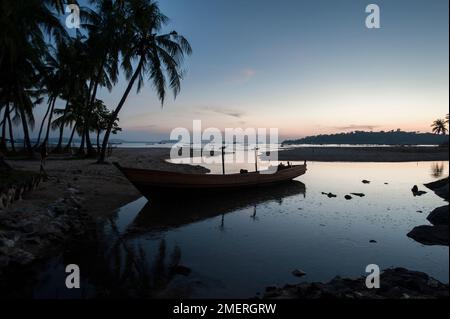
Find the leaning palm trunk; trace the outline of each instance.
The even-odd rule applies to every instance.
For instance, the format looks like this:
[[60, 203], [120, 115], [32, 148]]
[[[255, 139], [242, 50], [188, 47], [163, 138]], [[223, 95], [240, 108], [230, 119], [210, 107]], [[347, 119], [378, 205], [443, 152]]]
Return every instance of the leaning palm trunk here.
[[104, 163], [105, 161], [107, 146], [108, 148], [109, 139], [112, 129], [120, 111], [124, 104], [133, 86], [141, 71], [145, 59], [141, 56], [139, 63], [120, 101], [118, 105], [112, 114], [105, 133], [99, 158], [97, 163]]
[[77, 124], [75, 123], [72, 130], [68, 143], [65, 148], [65, 149], [70, 150], [72, 142], [76, 129]]
[[20, 108], [20, 116], [22, 124], [24, 136], [24, 146], [29, 154], [32, 155], [32, 151], [33, 152], [29, 134], [28, 125], [25, 112], [23, 108]]
[[8, 111], [7, 118], [9, 130], [9, 135], [10, 139], [9, 139], [12, 152], [16, 152], [14, 139], [13, 130], [12, 122], [11, 119], [10, 114]]
[[47, 118], [49, 114], [51, 108], [52, 102], [52, 98], [50, 98], [48, 102], [48, 107], [46, 112], [43, 118], [40, 126], [40, 130], [39, 131], [37, 140], [35, 144], [35, 148], [37, 148], [39, 146], [41, 137], [43, 130], [44, 125]]
[[69, 102], [69, 98], [66, 102], [66, 104], [63, 115], [63, 119], [61, 124], [59, 128], [59, 134], [58, 143], [54, 151], [57, 152], [61, 152], [62, 148], [62, 143], [64, 128], [66, 123], [65, 122], [66, 117], [68, 110]]
[[6, 133], [7, 117], [9, 113], [9, 106], [10, 105], [6, 104], [4, 113], [4, 117], [2, 123], [2, 135], [0, 141], [0, 150], [6, 151], [7, 149], [6, 137]]
[[[96, 153], [92, 145], [89, 134], [89, 126], [91, 121], [93, 109], [93, 106], [96, 99], [96, 96], [101, 77], [103, 73], [104, 62], [104, 58], [103, 60], [98, 71], [96, 78], [94, 82], [92, 94], [90, 94], [89, 100], [89, 104], [87, 110], [85, 125], [86, 136], [87, 156], [92, 156]], [[97, 154], [99, 151], [98, 144], [98, 140], [97, 143]]]
[[92, 156], [97, 153], [96, 152], [93, 146], [90, 137], [89, 130], [88, 128], [86, 129], [85, 130], [86, 148], [87, 152], [87, 156]]
[[53, 114], [56, 101], [56, 98], [53, 98], [47, 124], [46, 133], [44, 140], [42, 144], [45, 145], [49, 144], [48, 143], [49, 135], [51, 127], [51, 123]]

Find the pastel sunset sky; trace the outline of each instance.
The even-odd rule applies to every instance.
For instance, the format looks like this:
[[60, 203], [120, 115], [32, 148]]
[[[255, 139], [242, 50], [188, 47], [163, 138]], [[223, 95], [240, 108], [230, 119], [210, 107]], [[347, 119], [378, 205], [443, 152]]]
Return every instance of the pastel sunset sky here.
[[[120, 125], [125, 131], [115, 137], [130, 140], [149, 141], [168, 137], [174, 127], [191, 128], [193, 119], [200, 119], [205, 127], [278, 127], [282, 138], [356, 130], [388, 130], [400, 128], [404, 130], [429, 132], [432, 121], [448, 113], [449, 93], [448, 0], [366, 0], [282, 0], [278, 1], [258, 0], [160, 0], [161, 10], [172, 19], [168, 31], [174, 29], [188, 38], [195, 52], [185, 63], [186, 73], [181, 93], [176, 100], [169, 98], [162, 109], [151, 85], [147, 84], [138, 96], [134, 89], [120, 115]], [[371, 3], [377, 3], [381, 9], [381, 29], [367, 29], [365, 7]], [[102, 90], [99, 95], [110, 108], [115, 107], [125, 88], [126, 80], [122, 79], [112, 92]]]

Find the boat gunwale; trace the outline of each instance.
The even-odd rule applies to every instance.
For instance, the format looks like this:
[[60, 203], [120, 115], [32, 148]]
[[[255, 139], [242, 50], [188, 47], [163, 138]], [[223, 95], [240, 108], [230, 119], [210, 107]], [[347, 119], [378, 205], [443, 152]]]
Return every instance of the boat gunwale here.
[[269, 170], [259, 171], [254, 171], [246, 173], [221, 174], [208, 174], [188, 173], [168, 171], [150, 169], [140, 168], [125, 167], [114, 161], [113, 165], [115, 165], [121, 172], [125, 173], [126, 171], [133, 172], [143, 172], [151, 174], [158, 174], [162, 175], [162, 174], [175, 176], [194, 177], [203, 176], [218, 177], [222, 177], [226, 176], [229, 177], [255, 175], [272, 175], [290, 172], [294, 170], [294, 169], [298, 169], [303, 168], [306, 172], [307, 168], [307, 164], [291, 165], [290, 167], [286, 167], [281, 170], [278, 170], [273, 173], [262, 173]]

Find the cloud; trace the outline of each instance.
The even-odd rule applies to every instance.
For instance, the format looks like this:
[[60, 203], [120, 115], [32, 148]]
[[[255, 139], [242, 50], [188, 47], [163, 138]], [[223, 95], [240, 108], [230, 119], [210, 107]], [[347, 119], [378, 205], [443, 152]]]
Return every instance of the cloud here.
[[245, 114], [246, 113], [237, 110], [225, 108], [215, 107], [203, 107], [199, 109], [202, 111], [212, 112], [215, 113], [225, 115], [236, 118], [242, 118]]
[[336, 126], [332, 128], [334, 128], [340, 130], [372, 130], [378, 127], [381, 127], [378, 125], [359, 125], [351, 124], [347, 126]]

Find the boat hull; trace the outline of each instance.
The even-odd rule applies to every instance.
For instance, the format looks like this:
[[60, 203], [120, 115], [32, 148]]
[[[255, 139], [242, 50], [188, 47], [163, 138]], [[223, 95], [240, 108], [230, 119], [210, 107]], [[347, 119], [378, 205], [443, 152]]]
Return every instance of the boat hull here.
[[145, 196], [150, 199], [153, 199], [161, 197], [186, 196], [190, 197], [196, 194], [216, 193], [237, 191], [250, 188], [265, 187], [290, 181], [306, 172], [306, 165], [298, 165], [283, 169], [271, 174], [255, 172], [240, 174], [219, 175], [215, 174], [190, 174], [162, 171], [123, 167], [115, 163], [115, 164], [130, 182]]

